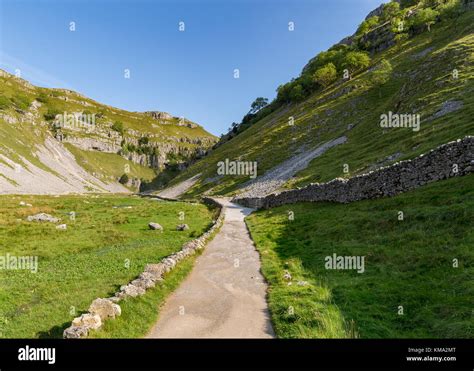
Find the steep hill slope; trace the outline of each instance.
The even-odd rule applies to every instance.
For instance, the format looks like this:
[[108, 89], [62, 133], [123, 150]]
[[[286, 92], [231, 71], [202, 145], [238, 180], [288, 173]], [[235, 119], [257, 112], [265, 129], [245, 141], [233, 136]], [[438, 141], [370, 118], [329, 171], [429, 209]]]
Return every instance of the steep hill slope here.
[[205, 154], [208, 149], [217, 139], [200, 126], [186, 119], [175, 117], [163, 112], [129, 112], [101, 104], [70, 90], [39, 88], [0, 69], [0, 193], [53, 193], [102, 191], [125, 192], [138, 189], [141, 182], [151, 182], [162, 171], [182, 167], [188, 162]]
[[[386, 37], [390, 30], [380, 33], [380, 26], [364, 35], [362, 39], [371, 46], [364, 49], [370, 52], [371, 61], [367, 68], [362, 68], [350, 78], [339, 77], [325, 88], [317, 89], [302, 100], [283, 104], [228, 141], [220, 145], [207, 156], [180, 174], [171, 184], [175, 184], [201, 173], [199, 179], [185, 195], [191, 197], [204, 193], [217, 194], [237, 194], [250, 182], [249, 176], [217, 175], [218, 162], [227, 160], [258, 162], [258, 175], [290, 173], [293, 168], [296, 174], [290, 174], [279, 186], [289, 187], [302, 186], [312, 182], [325, 182], [337, 177], [350, 177], [400, 160], [412, 158], [439, 145], [474, 133], [474, 74], [474, 13], [471, 7], [463, 5], [455, 15], [438, 17], [438, 22], [432, 22], [423, 30], [412, 30], [401, 37]], [[420, 127], [381, 128], [381, 117], [391, 113], [403, 115], [419, 115]], [[308, 163], [305, 169], [294, 165], [304, 158]], [[326, 144], [343, 137], [340, 144], [332, 146]], [[413, 8], [404, 13], [412, 14], [419, 10]], [[315, 154], [310, 162], [306, 154]], [[338, 45], [329, 50], [336, 50], [342, 46]], [[289, 164], [284, 169], [280, 164]], [[324, 151], [317, 149], [325, 145]]]

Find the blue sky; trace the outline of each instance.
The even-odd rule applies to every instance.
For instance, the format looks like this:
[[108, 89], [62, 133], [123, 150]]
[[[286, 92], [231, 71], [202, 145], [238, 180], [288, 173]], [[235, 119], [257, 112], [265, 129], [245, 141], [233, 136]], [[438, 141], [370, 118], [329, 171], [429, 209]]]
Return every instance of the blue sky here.
[[[0, 0], [0, 68], [13, 73], [17, 68], [21, 70], [22, 77], [37, 85], [73, 89], [100, 102], [132, 111], [159, 110], [186, 117], [201, 124], [209, 131], [217, 135], [224, 133], [233, 121], [239, 122], [255, 97], [262, 96], [272, 99], [278, 86], [297, 76], [310, 58], [353, 32], [370, 10], [378, 6], [383, 0], [134, 0]], [[185, 23], [185, 32], [180, 32], [178, 26], [181, 21]], [[288, 22], [294, 22], [295, 31], [288, 31]], [[124, 78], [124, 69], [130, 69], [130, 79]], [[240, 69], [240, 78], [234, 79], [234, 69]], [[76, 31], [70, 31], [70, 22], [75, 22]]]

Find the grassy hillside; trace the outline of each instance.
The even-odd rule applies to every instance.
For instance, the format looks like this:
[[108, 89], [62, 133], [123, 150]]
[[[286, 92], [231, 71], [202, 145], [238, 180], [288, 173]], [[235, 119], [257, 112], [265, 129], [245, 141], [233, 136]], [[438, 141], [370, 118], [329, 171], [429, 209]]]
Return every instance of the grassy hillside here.
[[[91, 174], [107, 183], [116, 182], [125, 172], [129, 177], [149, 182], [168, 166], [190, 161], [203, 153], [215, 142], [216, 138], [207, 132], [200, 126], [188, 120], [165, 114], [157, 118], [146, 113], [130, 112], [98, 103], [73, 91], [35, 87], [26, 81], [0, 70], [0, 163], [12, 167], [8, 159], [28, 170], [28, 162], [55, 176], [69, 178], [70, 174], [62, 174], [40, 159], [38, 155], [48, 138], [55, 140], [55, 152], [60, 151], [64, 157], [69, 149], [79, 164]], [[7, 176], [5, 170], [0, 172], [11, 183], [18, 182], [14, 174]], [[65, 124], [58, 121], [67, 117], [76, 119]]]
[[[203, 205], [197, 204], [160, 202], [136, 197], [103, 196], [53, 196], [0, 196], [0, 256], [38, 256], [38, 270], [36, 274], [26, 270], [0, 269], [0, 337], [13, 338], [62, 337], [62, 332], [72, 319], [84, 312], [95, 298], [111, 296], [117, 291], [120, 285], [127, 283], [140, 274], [147, 263], [154, 263], [181, 248], [182, 244], [203, 233], [209, 226], [215, 213]], [[26, 222], [26, 217], [44, 211], [60, 219], [68, 225], [67, 230], [57, 230], [53, 223]], [[183, 232], [176, 231], [176, 225], [180, 224], [179, 215], [181, 211], [185, 213], [185, 221], [191, 229]], [[160, 223], [164, 229], [164, 233], [148, 230], [148, 223], [152, 221]], [[169, 290], [168, 283], [162, 288], [158, 287], [159, 299], [155, 297], [155, 307]], [[176, 285], [185, 274], [176, 273], [171, 281]], [[31, 207], [18, 205], [21, 201], [31, 204]], [[69, 215], [72, 210], [76, 217], [71, 220]], [[157, 318], [150, 313], [149, 321]]]
[[[285, 104], [217, 148], [212, 153], [189, 168], [170, 183], [174, 184], [202, 172], [200, 181], [186, 195], [195, 196], [207, 191], [216, 194], [232, 194], [248, 177], [228, 176], [216, 177], [217, 162], [226, 160], [258, 161], [258, 171], [260, 175], [299, 152], [314, 148], [325, 142], [343, 135], [347, 135], [347, 142], [331, 149], [311, 162], [309, 166], [288, 183], [287, 187], [301, 186], [316, 181], [322, 182], [338, 177], [349, 177], [395, 161], [412, 158], [441, 144], [474, 133], [474, 63], [474, 12], [466, 10], [457, 17], [446, 19], [431, 26], [431, 30], [400, 39], [396, 45], [381, 52], [373, 54], [370, 66], [354, 75], [352, 79], [340, 79], [326, 88], [318, 90], [300, 102]], [[397, 128], [385, 129], [380, 126], [380, 115], [389, 112], [420, 114], [421, 128], [418, 132], [408, 128]], [[343, 173], [344, 164], [348, 164], [349, 172]], [[289, 124], [292, 116], [295, 124]], [[454, 110], [445, 109], [452, 106]]]
[[[439, 182], [392, 198], [356, 202], [347, 205], [326, 203], [301, 203], [258, 212], [247, 218], [247, 223], [262, 259], [262, 271], [269, 284], [269, 304], [276, 335], [285, 338], [471, 338], [474, 332], [474, 319], [472, 313], [474, 262], [472, 221], [474, 217], [474, 175]], [[325, 268], [325, 258], [335, 253], [339, 256], [365, 256], [365, 271], [359, 274], [354, 270], [329, 270]], [[286, 270], [292, 275], [291, 286], [284, 276]], [[398, 211], [405, 213], [402, 221], [398, 217]], [[294, 220], [289, 220], [289, 211], [294, 212]]]

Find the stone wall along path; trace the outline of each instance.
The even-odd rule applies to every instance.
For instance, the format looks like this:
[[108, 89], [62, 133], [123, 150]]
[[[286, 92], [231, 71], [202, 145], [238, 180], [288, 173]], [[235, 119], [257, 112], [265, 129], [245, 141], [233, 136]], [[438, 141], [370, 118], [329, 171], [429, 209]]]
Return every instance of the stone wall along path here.
[[224, 206], [225, 222], [214, 238], [206, 247], [202, 255], [198, 257], [191, 273], [174, 293], [170, 295], [160, 313], [158, 320], [146, 337], [151, 338], [273, 338], [274, 334], [266, 301], [267, 286], [260, 271], [260, 259], [243, 220], [253, 210], [232, 203], [226, 199], [215, 199]]

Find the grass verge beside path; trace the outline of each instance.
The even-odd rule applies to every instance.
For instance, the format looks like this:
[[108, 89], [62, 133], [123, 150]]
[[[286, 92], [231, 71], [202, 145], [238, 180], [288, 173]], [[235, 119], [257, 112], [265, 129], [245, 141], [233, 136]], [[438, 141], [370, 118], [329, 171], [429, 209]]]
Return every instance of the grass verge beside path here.
[[[269, 284], [269, 305], [275, 330], [280, 338], [321, 338], [344, 337], [379, 338], [472, 338], [474, 333], [474, 317], [472, 308], [474, 293], [474, 174], [431, 184], [395, 197], [357, 202], [349, 204], [319, 203], [300, 203], [257, 212], [245, 219], [262, 258], [262, 271]], [[325, 258], [335, 253], [339, 256], [364, 256], [365, 272], [359, 273], [355, 270], [330, 270], [325, 268]], [[283, 278], [285, 269], [292, 275], [292, 284]], [[294, 212], [294, 221], [289, 221], [288, 212]], [[403, 220], [399, 220], [399, 211], [403, 211]]]
[[[164, 257], [178, 251], [184, 243], [200, 235], [210, 227], [215, 211], [201, 204], [159, 201], [137, 197], [106, 195], [69, 196], [0, 196], [0, 256], [38, 256], [38, 273], [25, 270], [0, 269], [0, 337], [11, 338], [62, 337], [62, 332], [70, 323], [72, 319], [87, 310], [94, 298], [111, 296], [122, 285], [137, 277], [146, 264], [160, 261]], [[26, 216], [44, 212], [61, 218], [68, 226], [66, 231], [56, 230], [56, 224], [27, 222]], [[180, 212], [184, 212], [184, 221], [191, 228], [186, 231], [176, 231], [176, 225], [183, 223], [179, 218]], [[164, 227], [164, 233], [148, 230], [148, 223], [152, 221], [159, 223]], [[29, 207], [18, 205], [22, 201], [33, 205]], [[72, 221], [69, 215], [72, 210], [76, 217]]]

